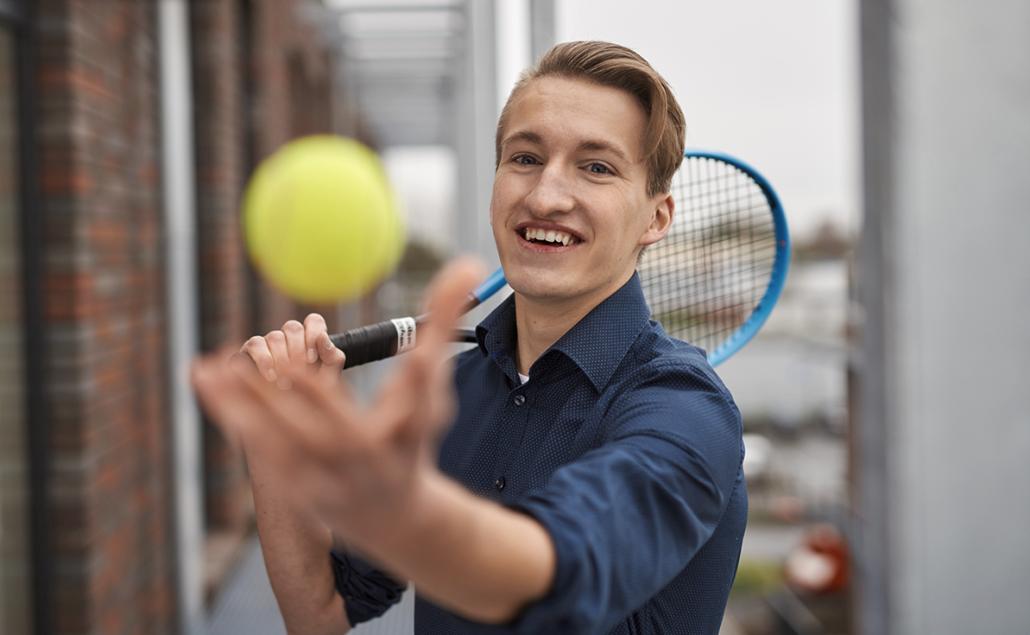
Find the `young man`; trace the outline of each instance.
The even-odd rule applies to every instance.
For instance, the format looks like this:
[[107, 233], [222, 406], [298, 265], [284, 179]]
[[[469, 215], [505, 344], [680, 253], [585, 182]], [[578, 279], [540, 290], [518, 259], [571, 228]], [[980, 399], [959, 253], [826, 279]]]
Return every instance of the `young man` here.
[[668, 337], [650, 317], [634, 267], [641, 250], [666, 235], [675, 212], [668, 185], [683, 155], [684, 119], [668, 85], [641, 57], [626, 48], [596, 41], [556, 45], [515, 87], [500, 117], [491, 219], [500, 259], [514, 293], [477, 327], [479, 346], [446, 363], [447, 339], [464, 296], [483, 273], [463, 260], [441, 272], [428, 294], [432, 322], [369, 407], [357, 404], [338, 377], [343, 355], [330, 344], [320, 315], [251, 340], [242, 348], [255, 365], [201, 361], [195, 366], [194, 384], [210, 415], [243, 444], [251, 467], [260, 536], [271, 581], [290, 633], [337, 633], [383, 612], [400, 597], [396, 579], [411, 580], [417, 588], [416, 633], [717, 633], [738, 560], [746, 513], [739, 411], [699, 349]]

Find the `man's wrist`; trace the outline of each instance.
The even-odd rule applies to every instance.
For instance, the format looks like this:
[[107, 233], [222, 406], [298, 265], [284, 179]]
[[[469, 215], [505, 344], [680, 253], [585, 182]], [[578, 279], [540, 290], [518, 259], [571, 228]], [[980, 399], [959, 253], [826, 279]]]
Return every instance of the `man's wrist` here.
[[366, 527], [357, 538], [370, 555], [382, 555], [384, 559], [393, 560], [417, 549], [417, 545], [423, 543], [425, 536], [438, 535], [447, 523], [454, 521], [454, 493], [451, 488], [457, 486], [435, 469], [428, 469], [412, 483], [412, 490], [401, 506], [376, 523], [376, 527]]
[[427, 469], [413, 479], [409, 491], [403, 496], [390, 498], [390, 502], [379, 501], [362, 507], [349, 509], [342, 518], [330, 523], [337, 539], [384, 563], [397, 561], [398, 557], [420, 542], [420, 538], [437, 530], [439, 524], [447, 515], [448, 501], [444, 476], [434, 469]]

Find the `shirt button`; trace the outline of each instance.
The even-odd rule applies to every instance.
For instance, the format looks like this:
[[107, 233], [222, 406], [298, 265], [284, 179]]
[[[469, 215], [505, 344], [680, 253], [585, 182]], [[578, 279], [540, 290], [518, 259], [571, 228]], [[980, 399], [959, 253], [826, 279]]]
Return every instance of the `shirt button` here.
[[502, 476], [496, 479], [494, 483], [495, 488], [499, 491], [501, 491], [505, 488], [506, 484], [506, 479]]
[[513, 402], [516, 407], [524, 405], [525, 401], [525, 396], [521, 394], [514, 395]]

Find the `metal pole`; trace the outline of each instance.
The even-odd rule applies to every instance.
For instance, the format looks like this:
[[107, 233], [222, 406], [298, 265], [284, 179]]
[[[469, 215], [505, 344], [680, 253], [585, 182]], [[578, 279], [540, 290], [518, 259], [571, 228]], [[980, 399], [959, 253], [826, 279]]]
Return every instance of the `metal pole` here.
[[161, 142], [164, 216], [165, 220], [168, 341], [174, 481], [174, 534], [176, 542], [179, 626], [182, 633], [192, 635], [205, 632], [203, 605], [203, 518], [202, 511], [200, 418], [188, 384], [188, 365], [199, 350], [197, 317], [194, 177], [193, 164], [194, 159], [188, 9], [187, 4], [176, 0], [161, 0], [158, 10]]
[[[858, 419], [851, 424], [855, 427], [856, 513], [852, 520], [856, 552], [855, 618], [856, 633], [888, 633], [891, 603], [889, 571], [890, 555], [889, 517], [891, 497], [887, 434], [895, 425], [888, 399], [892, 380], [885, 363], [890, 349], [889, 308], [894, 277], [887, 243], [893, 233], [891, 209], [894, 175], [890, 140], [895, 134], [891, 78], [893, 62], [892, 38], [888, 37], [893, 0], [872, 0], [860, 3], [863, 160], [865, 211], [859, 263], [859, 293], [864, 310], [858, 366]], [[870, 372], [874, 368], [884, 372]]]
[[458, 118], [456, 123], [459, 170], [459, 213], [457, 217], [456, 234], [459, 238], [458, 247], [461, 251], [475, 253], [491, 266], [498, 263], [489, 222], [489, 206], [492, 189], [494, 166], [493, 136], [499, 109], [496, 95], [495, 0], [468, 0], [464, 6], [467, 27], [464, 35], [466, 40], [460, 80]]
[[556, 21], [555, 0], [530, 0], [530, 45], [531, 61], [535, 63], [542, 55], [556, 43]]

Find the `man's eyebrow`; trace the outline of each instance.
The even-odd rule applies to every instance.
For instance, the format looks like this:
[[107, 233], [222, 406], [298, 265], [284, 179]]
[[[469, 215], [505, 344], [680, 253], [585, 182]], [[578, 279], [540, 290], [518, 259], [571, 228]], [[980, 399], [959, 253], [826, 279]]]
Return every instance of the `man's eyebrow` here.
[[[577, 150], [581, 151], [596, 152], [610, 152], [620, 159], [628, 163], [632, 162], [625, 152], [615, 145], [607, 141], [596, 139], [589, 139], [583, 141], [577, 146]], [[510, 143], [518, 141], [522, 141], [538, 145], [544, 144], [542, 136], [529, 130], [519, 130], [512, 133], [503, 139], [501, 143], [502, 147]]]
[[539, 145], [543, 143], [542, 137], [538, 134], [534, 132], [526, 130], [520, 130], [513, 133], [503, 139], [501, 145], [503, 146], [515, 141], [523, 141]]
[[582, 151], [599, 152], [610, 152], [620, 159], [628, 163], [632, 163], [626, 153], [616, 146], [608, 142], [601, 140], [587, 140], [582, 142], [578, 146], [578, 150]]

